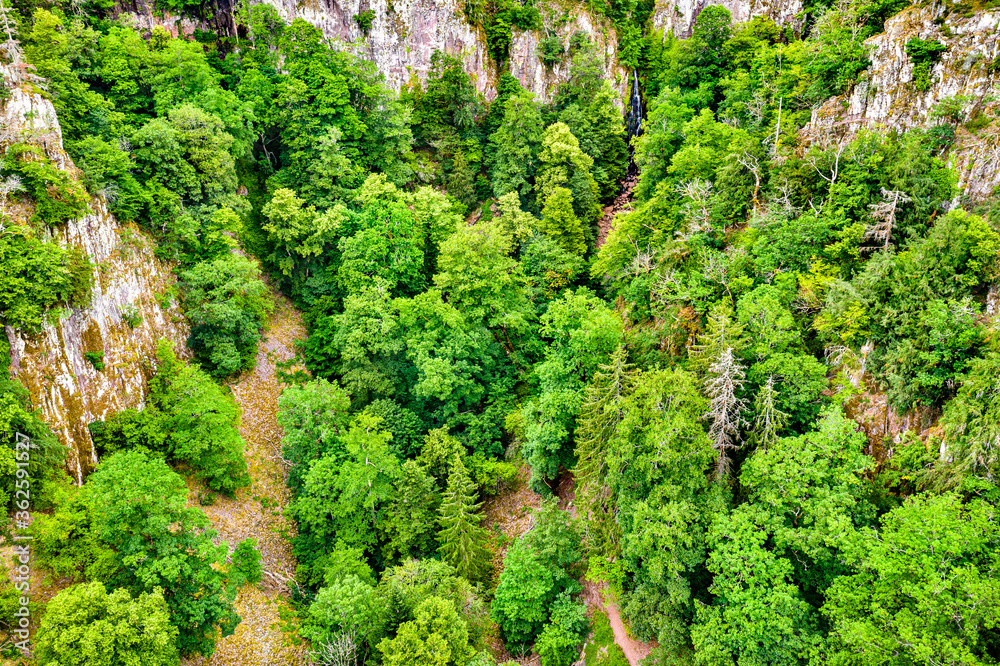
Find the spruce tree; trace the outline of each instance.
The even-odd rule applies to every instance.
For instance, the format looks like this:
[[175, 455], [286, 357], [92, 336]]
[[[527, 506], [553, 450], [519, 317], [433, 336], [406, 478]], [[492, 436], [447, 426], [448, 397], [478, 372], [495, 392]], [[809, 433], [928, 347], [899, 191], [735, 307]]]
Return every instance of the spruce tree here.
[[622, 418], [621, 403], [631, 389], [631, 365], [627, 363], [627, 349], [621, 344], [606, 365], [602, 365], [585, 391], [585, 397], [579, 413], [575, 435], [577, 463], [574, 472], [576, 479], [576, 500], [584, 515], [597, 527], [596, 532], [604, 532], [610, 525], [608, 518], [612, 509], [610, 491], [607, 482], [607, 452], [608, 444]]
[[449, 475], [447, 488], [439, 512], [439, 524], [441, 528], [438, 535], [440, 544], [439, 551], [445, 561], [454, 566], [459, 574], [471, 582], [481, 577], [489, 561], [489, 552], [484, 545], [488, 538], [487, 532], [479, 525], [481, 518], [476, 512], [480, 506], [476, 501], [476, 490], [462, 461], [457, 457]]
[[447, 187], [448, 193], [465, 206], [466, 212], [476, 204], [473, 174], [463, 153], [459, 150], [454, 157], [452, 170]]

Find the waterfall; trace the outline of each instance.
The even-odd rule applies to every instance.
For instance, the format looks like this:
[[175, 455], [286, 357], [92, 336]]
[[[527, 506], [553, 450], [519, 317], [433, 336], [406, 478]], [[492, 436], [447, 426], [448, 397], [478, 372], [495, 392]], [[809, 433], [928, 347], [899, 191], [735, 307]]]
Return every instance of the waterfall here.
[[626, 122], [627, 141], [629, 146], [629, 165], [628, 170], [629, 174], [635, 174], [637, 169], [634, 160], [634, 148], [632, 144], [632, 139], [642, 133], [643, 110], [637, 70], [633, 69], [631, 96]]

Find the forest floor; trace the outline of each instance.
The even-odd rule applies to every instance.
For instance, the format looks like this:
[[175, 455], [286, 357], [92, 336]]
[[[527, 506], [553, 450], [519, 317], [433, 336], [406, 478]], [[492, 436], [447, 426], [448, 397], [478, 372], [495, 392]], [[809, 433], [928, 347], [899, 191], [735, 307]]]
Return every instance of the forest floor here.
[[[219, 641], [213, 657], [184, 660], [185, 666], [231, 666], [252, 664], [256, 666], [296, 666], [308, 663], [306, 648], [295, 637], [287, 583], [294, 574], [296, 563], [289, 540], [294, 528], [282, 513], [291, 496], [285, 482], [287, 472], [280, 454], [282, 432], [276, 421], [278, 402], [283, 386], [278, 374], [278, 365], [295, 357], [295, 343], [305, 338], [306, 332], [299, 313], [286, 297], [273, 292], [274, 310], [268, 321], [253, 369], [245, 372], [229, 385], [241, 408], [240, 431], [245, 443], [245, 457], [252, 481], [251, 486], [238, 491], [234, 497], [216, 496], [213, 504], [202, 507], [219, 537], [233, 548], [242, 540], [253, 537], [262, 556], [264, 581], [241, 589], [234, 605], [242, 619], [234, 634]], [[189, 498], [193, 505], [205, 496], [203, 487], [189, 481]]]

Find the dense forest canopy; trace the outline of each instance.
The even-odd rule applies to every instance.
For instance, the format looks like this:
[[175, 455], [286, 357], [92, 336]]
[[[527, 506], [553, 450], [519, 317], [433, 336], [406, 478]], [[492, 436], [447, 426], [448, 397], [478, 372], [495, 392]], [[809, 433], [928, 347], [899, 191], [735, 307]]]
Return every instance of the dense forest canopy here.
[[[100, 197], [119, 221], [139, 225], [177, 274], [175, 298], [190, 324], [188, 361], [164, 341], [155, 354], [143, 408], [122, 410], [88, 426], [101, 464], [80, 486], [65, 477], [63, 449], [0, 356], [0, 497], [13, 512], [17, 432], [34, 439], [34, 559], [60, 590], [38, 611], [33, 660], [39, 664], [178, 664], [182, 657], [209, 655], [241, 622], [233, 601], [264, 574], [255, 541], [221, 542], [189, 488], [204, 487], [200, 500], [252, 492], [238, 405], [225, 382], [254, 367], [277, 289], [292, 300], [309, 329], [279, 401], [280, 461], [287, 478], [295, 573], [289, 589], [296, 636], [318, 665], [487, 666], [535, 653], [543, 666], [629, 663], [583, 586], [605, 586], [630, 634], [651, 647], [645, 665], [994, 664], [1000, 661], [1000, 346], [994, 312], [1000, 265], [1000, 204], [965, 198], [947, 158], [957, 133], [1000, 120], [953, 97], [939, 102], [925, 125], [807, 139], [801, 131], [820, 103], [856, 88], [871, 65], [868, 40], [906, 1], [808, 3], [794, 26], [758, 16], [737, 24], [721, 5], [704, 7], [687, 39], [652, 30], [651, 2], [590, 2], [617, 30], [618, 62], [641, 86], [642, 132], [626, 132], [627, 105], [588, 34], [541, 39], [537, 57], [564, 73], [543, 101], [525, 89], [507, 66], [512, 31], [543, 26], [533, 0], [465, 2], [464, 18], [484, 30], [498, 94], [487, 101], [457, 56], [435, 51], [428, 74], [394, 92], [373, 65], [299, 17], [289, 22], [272, 5], [242, 3], [233, 11], [233, 35], [142, 28], [108, 2], [3, 1], [0, 106], [17, 86], [45, 92], [54, 105], [75, 174], [60, 167], [30, 136], [10, 131], [0, 141], [0, 320], [11, 329], [36, 334], [65, 308], [86, 307], [95, 270], [86, 254], [53, 238]], [[485, 520], [483, 505], [538, 493], [527, 527], [512, 537]], [[905, 44], [917, 89], [927, 90], [944, 44], [917, 38]], [[0, 624], [13, 630], [20, 595], [11, 582], [0, 589]], [[208, 5], [157, 0], [155, 9], [207, 20]], [[868, 420], [899, 415], [912, 427], [878, 435]], [[353, 17], [366, 32], [374, 15]]]

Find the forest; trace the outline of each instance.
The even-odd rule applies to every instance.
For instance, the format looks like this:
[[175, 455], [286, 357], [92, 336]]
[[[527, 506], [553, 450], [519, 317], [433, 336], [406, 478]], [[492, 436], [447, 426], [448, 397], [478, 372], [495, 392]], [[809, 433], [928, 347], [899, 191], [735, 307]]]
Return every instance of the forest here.
[[[996, 313], [1000, 260], [1000, 202], [965, 196], [949, 155], [957, 136], [1000, 125], [997, 107], [946, 96], [914, 127], [863, 126], [847, 139], [803, 134], [818, 106], [858, 88], [873, 66], [867, 41], [910, 4], [905, 0], [808, 1], [793, 27], [759, 14], [739, 23], [723, 5], [704, 6], [686, 38], [652, 29], [652, 0], [590, 0], [586, 7], [617, 30], [617, 62], [641, 90], [641, 127], [625, 126], [630, 107], [592, 34], [541, 39], [537, 58], [564, 74], [543, 100], [509, 72], [511, 33], [542, 26], [534, 0], [464, 0], [464, 19], [482, 28], [498, 80], [489, 100], [457, 55], [436, 50], [425, 79], [415, 76], [397, 94], [372, 62], [267, 3], [234, 5], [232, 33], [139, 25], [109, 0], [1, 0], [0, 108], [23, 89], [48, 97], [56, 110], [69, 171], [29, 134], [0, 126], [0, 317], [11, 343], [0, 337], [0, 497], [12, 518], [2, 530], [7, 561], [18, 533], [30, 536], [34, 568], [52, 593], [31, 603], [31, 654], [17, 647], [24, 588], [0, 576], [0, 652], [13, 664], [112, 666], [206, 664], [241, 624], [236, 598], [269, 583], [259, 540], [285, 539], [294, 576], [282, 583], [283, 629], [306, 663], [328, 666], [635, 666], [586, 590], [601, 588], [648, 666], [997, 664], [1000, 660], [1000, 348]], [[90, 214], [99, 199], [116, 219], [148, 235], [177, 280], [159, 299], [177, 305], [190, 325], [184, 354], [164, 339], [150, 356], [143, 402], [87, 424], [99, 464], [81, 480], [66, 473], [66, 450], [10, 366], [14, 331], [34, 336], [91, 300], [101, 272], [82, 249], [56, 240], [69, 222]], [[258, 493], [233, 382], [258, 366], [277, 295], [290, 299], [308, 334], [279, 372], [280, 463], [289, 502], [277, 509], [291, 529], [227, 543], [206, 513], [214, 502]], [[905, 43], [915, 90], [929, 90], [946, 44], [917, 36]], [[514, 508], [527, 526], [511, 536], [484, 509], [527, 495], [534, 503]], [[155, 0], [155, 12], [205, 20], [211, 6], [184, 0]], [[33, 517], [22, 531], [16, 491], [28, 470]], [[944, 14], [989, 11], [991, 2], [967, 7], [948, 2]], [[34, 442], [29, 464], [16, 445], [25, 434]], [[889, 433], [871, 425], [879, 419], [906, 424]], [[366, 33], [375, 14], [353, 16]], [[291, 663], [257, 656], [244, 664]], [[102, 351], [86, 358], [102, 372]]]

